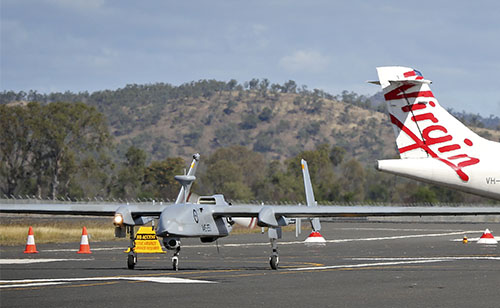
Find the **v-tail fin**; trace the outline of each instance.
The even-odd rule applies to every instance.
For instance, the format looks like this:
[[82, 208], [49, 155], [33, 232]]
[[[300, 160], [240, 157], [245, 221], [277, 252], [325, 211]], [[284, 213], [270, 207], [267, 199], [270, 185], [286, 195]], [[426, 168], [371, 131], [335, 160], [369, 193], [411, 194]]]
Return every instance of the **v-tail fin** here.
[[[304, 185], [306, 197], [307, 206], [317, 206], [317, 203], [315, 199], [313, 190], [312, 186], [307, 162], [303, 159], [302, 158], [301, 163], [303, 175]], [[321, 227], [320, 223], [319, 218], [311, 218], [310, 220], [313, 231], [320, 231]]]
[[200, 158], [200, 153], [193, 154], [193, 159], [187, 174], [180, 176], [174, 177], [180, 182], [182, 186], [180, 190], [176, 199], [175, 204], [184, 203], [189, 201], [190, 191], [192, 184], [195, 179], [195, 175], [198, 163]]

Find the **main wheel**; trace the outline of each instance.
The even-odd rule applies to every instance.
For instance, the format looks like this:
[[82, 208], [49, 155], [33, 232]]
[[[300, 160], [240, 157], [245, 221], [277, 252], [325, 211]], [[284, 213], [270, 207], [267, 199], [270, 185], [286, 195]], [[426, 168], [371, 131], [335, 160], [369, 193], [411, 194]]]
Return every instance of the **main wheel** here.
[[272, 255], [270, 258], [270, 265], [273, 270], [277, 270], [278, 268], [279, 261], [279, 257], [276, 255]]
[[174, 256], [172, 259], [172, 267], [174, 271], [178, 271], [178, 257]]
[[127, 259], [127, 263], [128, 269], [134, 269], [135, 265], [137, 262], [136, 256], [132, 254], [129, 254]]

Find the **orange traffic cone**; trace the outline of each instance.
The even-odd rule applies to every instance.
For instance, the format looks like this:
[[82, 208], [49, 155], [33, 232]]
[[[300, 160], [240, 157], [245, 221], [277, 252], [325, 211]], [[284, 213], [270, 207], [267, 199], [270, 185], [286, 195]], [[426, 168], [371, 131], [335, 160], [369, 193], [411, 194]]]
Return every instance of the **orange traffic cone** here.
[[498, 242], [492, 234], [489, 229], [486, 229], [482, 235], [481, 236], [477, 243], [480, 244], [497, 244]]
[[35, 241], [34, 238], [34, 234], [32, 226], [30, 226], [29, 229], [27, 241], [26, 247], [24, 253], [38, 253], [38, 251], [36, 249]]
[[313, 230], [309, 236], [308, 236], [304, 242], [307, 243], [322, 244], [326, 243], [326, 242], [325, 238], [321, 235], [319, 231], [315, 231]]
[[87, 230], [85, 226], [84, 226], [82, 231], [82, 235], [81, 239], [80, 248], [78, 252], [76, 253], [81, 254], [88, 254], [92, 253], [90, 249], [88, 238]]

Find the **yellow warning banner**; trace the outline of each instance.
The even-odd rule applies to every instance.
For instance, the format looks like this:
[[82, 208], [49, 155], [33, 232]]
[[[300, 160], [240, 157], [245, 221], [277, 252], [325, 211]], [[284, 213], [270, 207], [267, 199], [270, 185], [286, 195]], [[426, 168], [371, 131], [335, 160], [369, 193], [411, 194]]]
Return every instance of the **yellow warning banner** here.
[[[142, 226], [144, 227], [140, 227], [135, 237], [135, 242], [134, 240], [135, 246], [134, 251], [137, 253], [164, 253], [156, 235], [154, 230], [150, 227]], [[129, 252], [130, 249], [128, 249], [124, 252]]]

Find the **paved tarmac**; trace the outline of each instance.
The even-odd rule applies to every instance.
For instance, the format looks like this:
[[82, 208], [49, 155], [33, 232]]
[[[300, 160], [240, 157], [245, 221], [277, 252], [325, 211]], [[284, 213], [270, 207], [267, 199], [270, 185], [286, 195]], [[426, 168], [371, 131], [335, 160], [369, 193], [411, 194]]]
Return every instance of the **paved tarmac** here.
[[[171, 254], [140, 254], [136, 270], [126, 269], [126, 255], [123, 251], [127, 244], [127, 240], [102, 243], [90, 243], [93, 253], [86, 255], [76, 254], [80, 243], [36, 245], [40, 253], [31, 255], [23, 254], [24, 247], [0, 247], [0, 307], [214, 307], [401, 307], [500, 307], [500, 248], [496, 245], [479, 245], [475, 241], [487, 227], [498, 238], [500, 234], [500, 224], [490, 223], [457, 224], [411, 223], [336, 222], [323, 224], [322, 233], [328, 241], [325, 246], [307, 246], [302, 242], [307, 233], [296, 239], [293, 233], [285, 233], [278, 246], [280, 254], [280, 270], [270, 270], [268, 260], [271, 251], [266, 234], [253, 234], [235, 235], [219, 240], [219, 252], [214, 244], [203, 244], [194, 239], [183, 240], [179, 272], [172, 272], [170, 260]], [[465, 232], [471, 241], [467, 245], [460, 242]]]

